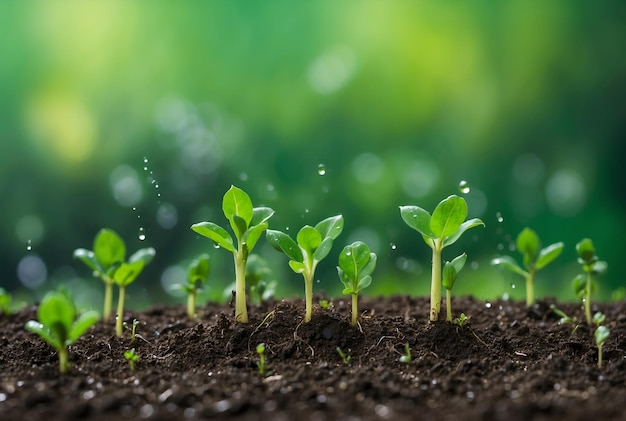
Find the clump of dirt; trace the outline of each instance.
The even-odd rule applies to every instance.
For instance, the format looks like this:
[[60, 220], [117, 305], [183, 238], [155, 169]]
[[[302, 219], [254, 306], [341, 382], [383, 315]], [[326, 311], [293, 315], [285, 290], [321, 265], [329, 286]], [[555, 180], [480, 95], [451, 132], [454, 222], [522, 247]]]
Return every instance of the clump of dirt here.
[[[562, 324], [549, 307], [553, 300], [543, 300], [529, 310], [523, 303], [507, 301], [486, 302], [467, 297], [455, 299], [454, 309], [471, 317], [463, 327], [443, 322], [429, 323], [427, 299], [399, 296], [388, 298], [362, 298], [360, 306], [363, 311], [358, 327], [349, 325], [349, 300], [333, 299], [329, 309], [317, 308], [310, 323], [303, 323], [304, 307], [301, 299], [274, 301], [250, 308], [250, 324], [234, 324], [233, 308], [211, 304], [201, 308], [198, 320], [188, 320], [184, 307], [155, 307], [142, 312], [127, 312], [124, 319], [140, 321], [134, 341], [126, 331], [124, 338], [115, 337], [113, 323], [99, 323], [70, 348], [71, 369], [68, 375], [59, 375], [57, 353], [37, 336], [24, 330], [25, 321], [35, 318], [35, 305], [0, 319], [0, 420], [88, 419], [93, 420], [139, 419], [160, 420], [226, 418], [246, 420], [269, 419], [382, 419], [547, 420], [626, 419], [626, 313], [624, 303], [600, 305], [596, 310], [604, 311], [611, 334], [604, 346], [604, 368], [598, 368], [593, 330], [585, 325]], [[256, 344], [265, 343], [269, 375], [258, 373]], [[131, 371], [123, 353], [133, 347], [140, 358], [135, 371]], [[583, 316], [579, 304], [559, 304], [559, 308], [571, 315]], [[399, 362], [408, 342], [412, 358], [409, 364]], [[351, 359], [347, 365], [337, 353], [338, 346]]]

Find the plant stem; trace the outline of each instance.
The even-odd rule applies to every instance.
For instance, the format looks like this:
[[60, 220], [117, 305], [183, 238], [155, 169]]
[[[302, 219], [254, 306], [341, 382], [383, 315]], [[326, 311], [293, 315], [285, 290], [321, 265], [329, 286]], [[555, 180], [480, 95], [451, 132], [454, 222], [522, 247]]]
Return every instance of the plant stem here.
[[602, 368], [603, 359], [602, 358], [602, 344], [598, 344], [598, 367], [601, 368]]
[[248, 323], [248, 317], [246, 303], [245, 277], [246, 269], [246, 256], [240, 246], [240, 250], [236, 253], [234, 253], [234, 258], [236, 273], [236, 284], [235, 307], [235, 318], [237, 322], [244, 323]]
[[189, 318], [192, 319], [195, 317], [195, 297], [196, 295], [195, 290], [194, 292], [190, 292], [188, 295], [187, 304], [187, 313]]
[[106, 276], [103, 278], [105, 285], [105, 294], [104, 299], [103, 316], [103, 320], [109, 320], [111, 313], [112, 302], [113, 280]]
[[352, 326], [356, 326], [357, 325], [358, 307], [358, 295], [356, 294], [352, 294]]
[[446, 319], [448, 322], [452, 322], [451, 300], [451, 290], [447, 289], [446, 290]]
[[591, 286], [592, 282], [591, 275], [591, 271], [587, 271], [587, 273], [585, 299], [584, 303], [586, 320], [588, 325], [591, 326], [593, 322], [591, 314], [591, 305], [590, 307], [591, 299]]
[[439, 240], [433, 240], [432, 274], [431, 285], [431, 300], [430, 321], [434, 321], [438, 320], [441, 302], [441, 249]]
[[59, 369], [60, 373], [64, 374], [68, 372], [69, 368], [68, 350], [67, 347], [62, 347], [62, 348], [58, 350], [59, 362]]
[[535, 269], [531, 268], [528, 273], [526, 277], [526, 292], [527, 298], [526, 302], [528, 308], [529, 307], [533, 306], [534, 302], [534, 279]]
[[305, 280], [305, 315], [304, 322], [310, 322], [312, 317], [312, 299], [313, 291], [312, 293], [313, 287], [313, 273], [308, 273], [310, 274], [304, 276]]
[[123, 336], [123, 313], [124, 309], [125, 291], [125, 287], [120, 285], [119, 290], [118, 305], [117, 309], [116, 330], [116, 334], [119, 338]]

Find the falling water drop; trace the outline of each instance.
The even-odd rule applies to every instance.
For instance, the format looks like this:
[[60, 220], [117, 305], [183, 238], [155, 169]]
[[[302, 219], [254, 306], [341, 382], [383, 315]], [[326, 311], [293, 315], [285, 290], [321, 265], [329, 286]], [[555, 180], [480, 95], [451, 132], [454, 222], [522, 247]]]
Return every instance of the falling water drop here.
[[144, 156], [143, 161], [146, 165], [148, 163], [148, 159], [149, 158], [145, 157]]
[[467, 181], [465, 180], [463, 180], [459, 182], [459, 191], [464, 194], [468, 194], [469, 193], [471, 189]]
[[32, 241], [30, 240], [28, 240], [26, 249], [27, 251], [31, 251], [32, 249]]
[[502, 223], [504, 220], [504, 218], [503, 218], [501, 213], [499, 212], [496, 213], [497, 222]]
[[324, 176], [326, 173], [326, 168], [324, 164], [319, 164], [318, 167], [317, 171], [320, 176]]
[[392, 250], [396, 250], [397, 249], [397, 245], [395, 243], [391, 243], [390, 246]]
[[142, 226], [140, 229], [139, 227], [139, 232], [138, 237], [140, 241], [144, 241], [146, 239], [146, 235], [145, 230]]

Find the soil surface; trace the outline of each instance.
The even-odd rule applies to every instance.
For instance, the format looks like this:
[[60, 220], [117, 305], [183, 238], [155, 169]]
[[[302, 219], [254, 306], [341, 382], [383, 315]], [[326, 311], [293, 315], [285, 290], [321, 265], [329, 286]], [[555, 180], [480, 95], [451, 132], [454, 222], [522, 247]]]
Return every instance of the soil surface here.
[[[0, 420], [44, 420], [71, 419], [108, 420], [131, 419], [164, 420], [184, 419], [371, 420], [445, 419], [482, 420], [626, 420], [626, 305], [622, 303], [594, 307], [605, 313], [611, 334], [603, 348], [604, 368], [597, 368], [598, 353], [592, 330], [584, 324], [559, 324], [560, 317], [549, 309], [554, 300], [541, 301], [529, 310], [523, 303], [508, 301], [487, 302], [465, 297], [453, 299], [454, 314], [464, 313], [471, 317], [463, 327], [443, 322], [428, 322], [428, 299], [397, 296], [390, 298], [360, 298], [360, 326], [352, 327], [349, 322], [350, 298], [332, 299], [328, 309], [316, 308], [311, 323], [302, 323], [304, 305], [301, 299], [268, 302], [261, 306], [249, 306], [250, 324], [234, 324], [233, 308], [210, 304], [199, 309], [198, 320], [189, 321], [183, 307], [170, 308], [160, 307], [125, 314], [125, 321], [139, 320], [134, 343], [128, 330], [122, 338], [115, 337], [113, 323], [98, 323], [70, 348], [70, 373], [60, 376], [56, 351], [34, 334], [24, 330], [25, 322], [35, 318], [35, 305], [0, 320]], [[269, 374], [258, 373], [256, 346], [264, 342]], [[559, 304], [560, 309], [580, 320], [584, 315], [578, 304]], [[123, 353], [134, 347], [141, 358], [132, 372]], [[412, 358], [408, 365], [399, 361], [408, 342]], [[351, 359], [346, 365], [338, 355], [337, 346]]]

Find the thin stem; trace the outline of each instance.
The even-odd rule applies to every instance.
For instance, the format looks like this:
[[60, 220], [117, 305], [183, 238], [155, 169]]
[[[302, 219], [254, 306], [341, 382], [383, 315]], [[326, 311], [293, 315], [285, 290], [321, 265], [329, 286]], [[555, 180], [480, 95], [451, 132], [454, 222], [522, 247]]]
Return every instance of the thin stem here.
[[591, 314], [591, 305], [590, 307], [591, 299], [591, 288], [592, 282], [591, 275], [591, 271], [587, 271], [586, 288], [584, 305], [585, 309], [585, 314], [588, 325], [591, 326], [593, 322]]
[[59, 369], [60, 373], [64, 374], [68, 372], [69, 368], [69, 364], [68, 351], [67, 347], [64, 347], [58, 350], [59, 362]]
[[239, 249], [238, 253], [234, 253], [234, 258], [236, 273], [236, 285], [235, 308], [235, 318], [237, 322], [244, 323], [248, 323], [248, 318], [246, 302], [245, 277], [246, 267], [246, 257], [243, 251]]
[[603, 359], [602, 358], [602, 344], [598, 344], [598, 367], [601, 368], [602, 368]]
[[431, 300], [430, 321], [434, 321], [438, 320], [441, 303], [441, 249], [438, 240], [433, 240], [432, 274], [431, 285]]
[[196, 295], [195, 291], [188, 293], [187, 306], [187, 313], [189, 318], [192, 319], [195, 317], [195, 299]]
[[535, 269], [533, 268], [531, 269], [530, 269], [526, 277], [526, 285], [527, 299], [526, 301], [527, 307], [531, 307], [534, 303], [534, 279]]
[[447, 289], [446, 290], [446, 311], [447, 309], [446, 319], [448, 322], [452, 322], [452, 318], [451, 301], [451, 290]]
[[119, 338], [123, 336], [123, 313], [124, 309], [125, 291], [125, 287], [120, 285], [119, 290], [118, 305], [117, 309], [116, 328], [116, 334]]
[[357, 325], [358, 307], [358, 295], [356, 294], [352, 294], [352, 326], [356, 326]]
[[106, 277], [104, 278], [105, 288], [104, 302], [103, 311], [103, 317], [102, 317], [105, 321], [110, 319], [112, 303], [113, 282], [110, 278]]
[[313, 291], [312, 293], [313, 287], [313, 273], [308, 273], [310, 274], [304, 276], [305, 284], [305, 315], [304, 322], [310, 322], [312, 317], [312, 301]]

